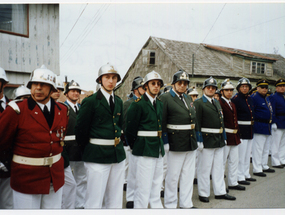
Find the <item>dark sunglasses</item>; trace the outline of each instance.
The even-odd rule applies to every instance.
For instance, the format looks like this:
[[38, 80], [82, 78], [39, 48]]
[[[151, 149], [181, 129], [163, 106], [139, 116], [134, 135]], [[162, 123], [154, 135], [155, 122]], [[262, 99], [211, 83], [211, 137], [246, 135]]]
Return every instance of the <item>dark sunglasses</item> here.
[[260, 86], [261, 89], [265, 89], [264, 88], [268, 89], [268, 86]]

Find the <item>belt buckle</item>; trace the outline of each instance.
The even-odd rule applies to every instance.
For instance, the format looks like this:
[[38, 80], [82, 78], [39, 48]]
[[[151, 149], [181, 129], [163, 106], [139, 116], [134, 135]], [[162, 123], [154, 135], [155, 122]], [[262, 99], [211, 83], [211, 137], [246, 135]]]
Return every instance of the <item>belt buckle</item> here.
[[115, 137], [114, 144], [115, 147], [120, 143], [120, 139], [117, 137]]
[[51, 167], [53, 163], [53, 157], [45, 157], [44, 159], [44, 163], [45, 167], [46, 165], [50, 165], [48, 166]]
[[238, 130], [236, 129], [234, 129], [233, 133], [236, 134]]
[[251, 121], [251, 125], [254, 125], [254, 121]]
[[269, 125], [272, 121], [273, 120], [269, 120]]
[[162, 133], [162, 131], [158, 131], [157, 133], [157, 137], [158, 135], [161, 139]]
[[221, 127], [219, 131], [219, 133], [223, 133], [223, 128]]
[[195, 124], [191, 124], [191, 129], [194, 129], [195, 128]]

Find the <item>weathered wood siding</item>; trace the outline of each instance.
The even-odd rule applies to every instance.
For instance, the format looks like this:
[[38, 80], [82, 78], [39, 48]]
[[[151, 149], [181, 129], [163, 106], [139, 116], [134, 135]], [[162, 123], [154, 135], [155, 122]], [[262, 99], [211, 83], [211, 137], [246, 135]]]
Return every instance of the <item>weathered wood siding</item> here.
[[30, 74], [34, 69], [38, 68], [43, 64], [45, 64], [47, 68], [59, 75], [60, 71], [59, 58], [59, 4], [29, 4], [29, 38], [4, 33], [0, 33], [0, 66], [6, 70], [8, 79], [11, 84], [21, 84], [26, 83], [29, 79]]

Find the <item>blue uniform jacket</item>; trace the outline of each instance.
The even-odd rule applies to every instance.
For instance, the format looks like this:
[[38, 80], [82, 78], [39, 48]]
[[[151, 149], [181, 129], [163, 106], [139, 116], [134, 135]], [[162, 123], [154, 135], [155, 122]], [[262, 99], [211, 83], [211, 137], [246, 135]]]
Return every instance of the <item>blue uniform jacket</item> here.
[[269, 98], [272, 105], [273, 112], [273, 116], [272, 123], [276, 123], [277, 127], [277, 128], [281, 129], [285, 129], [285, 95], [280, 93], [275, 92], [277, 93], [272, 94]]
[[[245, 95], [241, 93], [236, 93], [231, 100], [235, 105], [236, 107], [237, 113], [237, 117], [238, 121], [253, 121], [253, 114], [254, 116], [253, 109], [253, 103], [251, 97], [247, 95]], [[239, 123], [240, 135], [241, 139], [252, 139], [253, 137], [253, 125], [240, 125]]]
[[272, 115], [272, 107], [268, 97], [265, 97], [260, 94], [260, 93], [257, 92], [251, 95], [251, 97], [253, 102], [254, 118], [254, 133], [262, 134], [267, 135], [271, 135], [271, 131]]

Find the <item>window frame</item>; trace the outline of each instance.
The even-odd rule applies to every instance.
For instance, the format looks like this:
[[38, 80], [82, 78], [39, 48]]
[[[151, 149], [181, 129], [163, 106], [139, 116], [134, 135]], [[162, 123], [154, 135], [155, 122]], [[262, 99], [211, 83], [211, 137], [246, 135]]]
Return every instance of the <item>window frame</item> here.
[[[148, 65], [156, 65], [156, 52], [152, 50], [150, 51], [149, 52], [149, 60]], [[151, 60], [155, 61], [153, 62], [155, 63], [151, 63]], [[154, 53], [154, 56], [151, 56], [152, 53]]]
[[[254, 74], [252, 73], [259, 75], [265, 75], [266, 73], [266, 64], [265, 62], [251, 61], [251, 73]], [[263, 71], [263, 73], [261, 72]], [[263, 70], [262, 69], [263, 67]]]
[[27, 24], [26, 22], [27, 26], [27, 34], [23, 34], [10, 31], [0, 29], [0, 33], [3, 33], [12, 35], [24, 37], [29, 38], [29, 4], [25, 4], [27, 5], [26, 11], [27, 9]]

